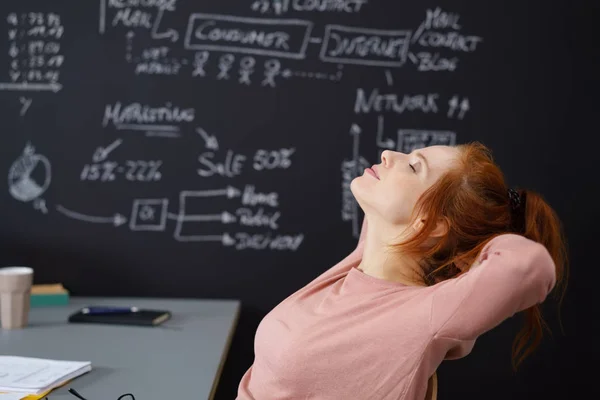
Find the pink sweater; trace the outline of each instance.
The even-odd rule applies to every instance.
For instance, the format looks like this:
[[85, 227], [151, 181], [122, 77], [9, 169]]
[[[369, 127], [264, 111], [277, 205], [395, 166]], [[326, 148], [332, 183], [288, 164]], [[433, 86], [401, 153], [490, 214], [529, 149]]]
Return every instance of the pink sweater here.
[[481, 253], [478, 263], [462, 276], [427, 287], [410, 286], [373, 277], [356, 268], [362, 257], [364, 241], [347, 257], [276, 306], [259, 324], [255, 338], [255, 360], [239, 384], [237, 400], [346, 400], [411, 400], [424, 398], [428, 379], [443, 360], [461, 358], [470, 353], [478, 336], [493, 328], [516, 313], [544, 300], [555, 284], [555, 265], [545, 247], [520, 235], [506, 234], [491, 240]]

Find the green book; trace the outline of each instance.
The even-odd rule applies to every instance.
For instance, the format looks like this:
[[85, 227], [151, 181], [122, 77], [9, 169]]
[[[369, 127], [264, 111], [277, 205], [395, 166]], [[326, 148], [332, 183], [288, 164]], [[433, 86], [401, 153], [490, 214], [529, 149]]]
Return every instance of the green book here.
[[60, 284], [47, 284], [45, 285], [33, 285], [32, 288], [30, 298], [30, 307], [35, 307], [56, 306], [67, 305], [69, 302], [69, 292]]

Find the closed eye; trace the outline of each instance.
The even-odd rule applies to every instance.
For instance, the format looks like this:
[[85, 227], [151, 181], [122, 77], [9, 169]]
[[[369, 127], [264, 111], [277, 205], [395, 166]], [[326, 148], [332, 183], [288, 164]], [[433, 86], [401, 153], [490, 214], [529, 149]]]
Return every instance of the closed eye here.
[[415, 167], [411, 164], [409, 163], [410, 168], [416, 173], [416, 171]]

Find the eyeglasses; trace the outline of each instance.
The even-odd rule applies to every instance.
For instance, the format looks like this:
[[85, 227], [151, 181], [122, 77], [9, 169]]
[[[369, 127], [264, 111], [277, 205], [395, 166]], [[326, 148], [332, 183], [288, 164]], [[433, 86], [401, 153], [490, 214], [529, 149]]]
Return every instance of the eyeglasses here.
[[[127, 393], [120, 396], [119, 396], [117, 400], [135, 400], [135, 399], [134, 395], [130, 393]], [[81, 400], [88, 400], [79, 393], [74, 389], [71, 388], [67, 390], [70, 393]]]

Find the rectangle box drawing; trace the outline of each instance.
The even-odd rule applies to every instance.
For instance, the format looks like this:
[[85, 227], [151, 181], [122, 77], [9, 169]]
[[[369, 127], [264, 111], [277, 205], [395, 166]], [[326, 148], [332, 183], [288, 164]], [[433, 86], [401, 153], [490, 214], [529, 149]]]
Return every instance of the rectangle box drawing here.
[[133, 201], [131, 217], [129, 222], [129, 226], [132, 231], [164, 231], [166, 226], [167, 216], [168, 199], [164, 198], [159, 199], [136, 199]]
[[398, 129], [397, 144], [396, 150], [407, 154], [416, 149], [436, 145], [444, 145], [453, 146], [456, 142], [456, 133], [452, 131], [432, 130], [406, 129]]
[[[406, 61], [410, 39], [413, 31], [407, 30], [392, 30], [370, 29], [358, 27], [350, 27], [338, 25], [326, 25], [325, 33], [320, 52], [320, 59], [325, 62], [329, 62], [341, 64], [353, 64], [369, 66], [390, 67], [401, 67]], [[382, 55], [372, 54], [361, 55], [360, 52], [370, 48], [387, 54]], [[335, 46], [340, 46], [346, 42], [346, 48], [334, 55]], [[382, 44], [385, 40], [389, 41], [384, 45]]]
[[[227, 52], [296, 59], [304, 59], [306, 55], [306, 49], [309, 42], [313, 24], [309, 21], [294, 19], [273, 19], [241, 17], [226, 15], [196, 13], [190, 15], [184, 41], [184, 48], [190, 50], [203, 50]], [[266, 48], [268, 45], [278, 45], [277, 48]], [[285, 38], [285, 47], [281, 44]]]

